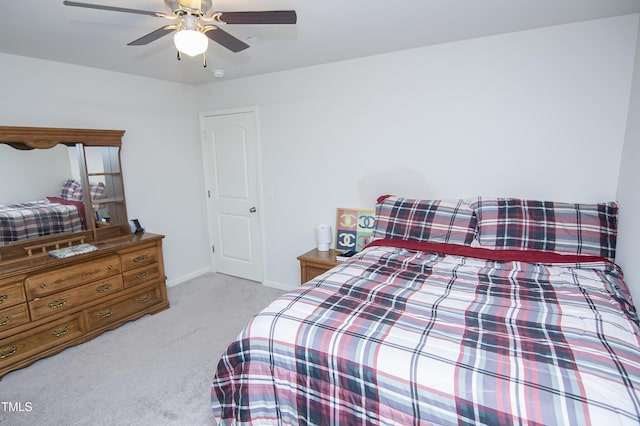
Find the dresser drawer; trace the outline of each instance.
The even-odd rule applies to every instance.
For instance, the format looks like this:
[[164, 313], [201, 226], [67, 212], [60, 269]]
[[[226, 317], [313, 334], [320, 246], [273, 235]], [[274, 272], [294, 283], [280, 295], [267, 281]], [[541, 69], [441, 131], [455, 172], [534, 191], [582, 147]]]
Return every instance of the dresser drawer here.
[[30, 319], [26, 303], [21, 304], [3, 309], [0, 309], [0, 333], [13, 327], [29, 322]]
[[137, 285], [150, 282], [160, 277], [159, 265], [157, 263], [149, 265], [134, 270], [125, 272], [123, 273], [124, 287], [127, 288]]
[[30, 300], [48, 295], [86, 283], [115, 275], [121, 272], [120, 258], [114, 255], [103, 258], [63, 268], [53, 270], [46, 273], [30, 276], [25, 279], [27, 298]]
[[89, 327], [91, 331], [122, 319], [137, 312], [150, 308], [161, 301], [160, 287], [157, 285], [134, 293], [130, 296], [96, 308], [89, 310], [88, 314], [89, 320]]
[[111, 294], [123, 288], [123, 282], [121, 275], [117, 275], [88, 284], [41, 298], [37, 298], [29, 302], [29, 308], [33, 321], [49, 315], [56, 314], [62, 311], [81, 305], [85, 303]]
[[0, 284], [0, 309], [16, 305], [22, 303], [26, 302], [25, 294], [23, 289], [22, 280], [15, 282], [10, 282], [6, 284]]
[[120, 255], [121, 259], [122, 267], [123, 271], [127, 271], [138, 268], [142, 266], [150, 264], [157, 263], [158, 259], [158, 251], [155, 245], [146, 247], [137, 249], [138, 250], [123, 254]]
[[54, 322], [2, 340], [0, 344], [0, 368], [16, 361], [68, 342], [82, 335], [83, 333], [80, 314], [69, 316]]

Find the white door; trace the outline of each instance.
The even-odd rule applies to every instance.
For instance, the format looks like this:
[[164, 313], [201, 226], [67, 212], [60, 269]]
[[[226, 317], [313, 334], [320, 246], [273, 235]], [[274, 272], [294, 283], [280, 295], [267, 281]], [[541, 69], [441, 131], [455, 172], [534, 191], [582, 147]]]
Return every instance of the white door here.
[[210, 239], [212, 246], [213, 262], [218, 272], [261, 282], [263, 278], [263, 272], [260, 218], [258, 202], [257, 137], [255, 112], [249, 111], [226, 114], [203, 114], [201, 123], [204, 134], [204, 163], [206, 168]]

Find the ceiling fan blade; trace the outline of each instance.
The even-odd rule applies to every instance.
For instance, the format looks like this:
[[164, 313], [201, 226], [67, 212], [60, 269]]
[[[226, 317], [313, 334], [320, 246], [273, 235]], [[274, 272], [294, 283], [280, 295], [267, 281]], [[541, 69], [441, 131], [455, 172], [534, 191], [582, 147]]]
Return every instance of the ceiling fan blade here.
[[296, 24], [297, 20], [297, 13], [293, 10], [283, 10], [279, 11], [257, 11], [235, 12], [221, 12], [219, 19], [228, 24]]
[[216, 26], [209, 26], [204, 29], [205, 33], [207, 37], [233, 52], [236, 53], [246, 49], [250, 47], [249, 45], [239, 39], [224, 31]]
[[134, 46], [145, 45], [158, 39], [174, 31], [178, 27], [175, 25], [168, 25], [157, 29], [127, 44], [129, 46]]
[[64, 0], [63, 5], [70, 6], [88, 8], [93, 9], [113, 11], [146, 15], [150, 16], [163, 17], [166, 15], [164, 13], [133, 9], [118, 7], [103, 5], [86, 3]]

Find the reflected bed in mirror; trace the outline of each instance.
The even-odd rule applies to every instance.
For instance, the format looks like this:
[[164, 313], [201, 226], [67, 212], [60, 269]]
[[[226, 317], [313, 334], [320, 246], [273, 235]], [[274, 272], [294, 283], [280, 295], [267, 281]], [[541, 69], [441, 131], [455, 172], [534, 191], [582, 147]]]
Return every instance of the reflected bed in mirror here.
[[[61, 240], [81, 236], [87, 241], [115, 237], [129, 233], [120, 163], [120, 148], [123, 131], [72, 129], [6, 127], [0, 126], [0, 179], [2, 189], [0, 193], [0, 247], [32, 245], [44, 241]], [[4, 249], [0, 259], [6, 259], [8, 254]]]
[[0, 145], [0, 182], [3, 182], [0, 197], [0, 247], [17, 241], [36, 238], [59, 233], [71, 233], [87, 230], [87, 218], [82, 199], [82, 187], [76, 150], [76, 146], [57, 145], [48, 149], [16, 149], [8, 145]]

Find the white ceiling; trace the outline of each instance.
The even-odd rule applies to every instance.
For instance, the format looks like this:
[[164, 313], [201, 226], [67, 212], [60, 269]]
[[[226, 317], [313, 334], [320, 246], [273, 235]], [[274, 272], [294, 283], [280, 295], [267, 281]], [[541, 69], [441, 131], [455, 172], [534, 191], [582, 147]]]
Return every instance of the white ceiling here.
[[[213, 0], [215, 11], [280, 10], [293, 9], [298, 13], [297, 25], [227, 25], [224, 30], [252, 46], [242, 52], [233, 53], [212, 42], [207, 52], [208, 68], [202, 68], [202, 57], [177, 59], [171, 34], [145, 46], [125, 46], [129, 42], [169, 23], [165, 19], [149, 16], [64, 6], [61, 0], [5, 0], [0, 23], [0, 52], [98, 68], [194, 85], [215, 81], [214, 69], [225, 70], [225, 80], [435, 44], [502, 33], [640, 12], [640, 0], [315, 0]], [[85, 2], [152, 11], [165, 12], [163, 0], [80, 0]]]

